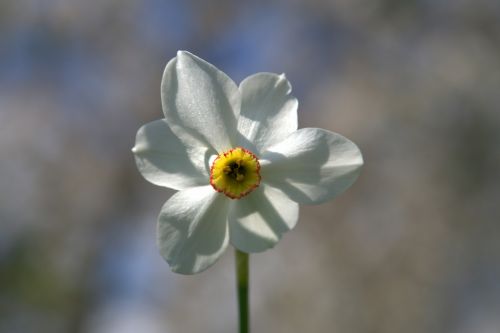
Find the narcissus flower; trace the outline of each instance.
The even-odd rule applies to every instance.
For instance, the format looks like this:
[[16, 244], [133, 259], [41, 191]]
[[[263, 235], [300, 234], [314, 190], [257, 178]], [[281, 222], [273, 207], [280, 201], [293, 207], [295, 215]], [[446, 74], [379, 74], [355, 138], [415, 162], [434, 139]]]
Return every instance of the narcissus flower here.
[[283, 74], [258, 73], [247, 78], [238, 86], [224, 73], [205, 61], [187, 52], [181, 51], [166, 65], [161, 86], [162, 105], [165, 118], [146, 124], [139, 129], [133, 151], [138, 169], [145, 178], [154, 184], [178, 190], [162, 207], [158, 220], [158, 243], [161, 254], [176, 273], [189, 274], [200, 272], [212, 265], [222, 254], [229, 243], [243, 252], [260, 252], [275, 246], [285, 232], [293, 228], [298, 220], [299, 204], [319, 204], [336, 196], [348, 188], [356, 179], [363, 163], [362, 155], [355, 144], [339, 134], [316, 128], [297, 129], [297, 99], [291, 95], [291, 86]]

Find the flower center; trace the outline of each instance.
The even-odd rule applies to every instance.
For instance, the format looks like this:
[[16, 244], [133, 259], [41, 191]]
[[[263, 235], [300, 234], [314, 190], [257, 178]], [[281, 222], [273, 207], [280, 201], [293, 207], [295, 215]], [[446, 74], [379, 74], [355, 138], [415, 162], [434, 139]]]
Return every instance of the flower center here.
[[256, 156], [251, 151], [238, 147], [220, 154], [213, 162], [210, 173], [210, 183], [215, 190], [223, 193], [231, 199], [239, 199], [253, 191], [259, 185], [261, 178], [260, 173], [260, 165]]

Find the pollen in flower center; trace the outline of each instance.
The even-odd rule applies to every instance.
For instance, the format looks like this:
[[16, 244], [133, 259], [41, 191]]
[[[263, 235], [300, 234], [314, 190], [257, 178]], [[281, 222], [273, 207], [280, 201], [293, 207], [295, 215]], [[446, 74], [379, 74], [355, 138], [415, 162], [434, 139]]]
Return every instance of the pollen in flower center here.
[[253, 191], [259, 185], [261, 178], [260, 173], [260, 165], [256, 156], [250, 151], [240, 147], [236, 147], [217, 156], [212, 165], [210, 173], [210, 183], [215, 190], [224, 194], [232, 199], [239, 199]]

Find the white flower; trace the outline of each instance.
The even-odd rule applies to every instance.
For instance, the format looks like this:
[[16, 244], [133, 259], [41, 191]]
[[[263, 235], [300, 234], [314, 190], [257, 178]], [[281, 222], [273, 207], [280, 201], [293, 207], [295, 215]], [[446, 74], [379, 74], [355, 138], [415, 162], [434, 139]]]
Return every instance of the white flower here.
[[146, 179], [154, 184], [178, 190], [162, 207], [158, 221], [158, 241], [160, 252], [176, 273], [189, 274], [200, 272], [212, 265], [222, 255], [229, 242], [243, 252], [259, 252], [274, 247], [285, 232], [293, 228], [298, 220], [299, 204], [318, 204], [333, 198], [348, 188], [356, 180], [363, 162], [362, 156], [356, 145], [339, 134], [316, 128], [297, 129], [297, 99], [291, 95], [291, 87], [285, 76], [268, 73], [258, 73], [247, 78], [238, 86], [224, 73], [205, 61], [185, 51], [180, 51], [165, 67], [161, 87], [162, 106], [165, 118], [145, 125], [139, 129], [133, 151], [139, 171]]

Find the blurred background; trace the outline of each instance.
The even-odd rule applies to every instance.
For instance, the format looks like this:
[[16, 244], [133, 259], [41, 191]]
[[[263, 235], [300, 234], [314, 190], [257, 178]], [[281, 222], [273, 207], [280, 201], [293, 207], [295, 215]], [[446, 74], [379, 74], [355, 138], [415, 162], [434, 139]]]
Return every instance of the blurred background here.
[[231, 248], [214, 267], [196, 276], [172, 274], [155, 247], [156, 214], [172, 192], [148, 183], [137, 172], [131, 151], [138, 127], [161, 117], [160, 82], [165, 63], [180, 49], [188, 50], [219, 67], [237, 82], [258, 71], [285, 72], [299, 100], [299, 127], [320, 127], [341, 133], [360, 145], [366, 164], [358, 182], [342, 196], [324, 205], [303, 207], [297, 228], [287, 234], [275, 249], [251, 257], [251, 303], [253, 332], [500, 333], [500, 1], [392, 0], [182, 1], [166, 0], [9, 0], [0, 3], [0, 333], [235, 332], [237, 325], [233, 256]]

